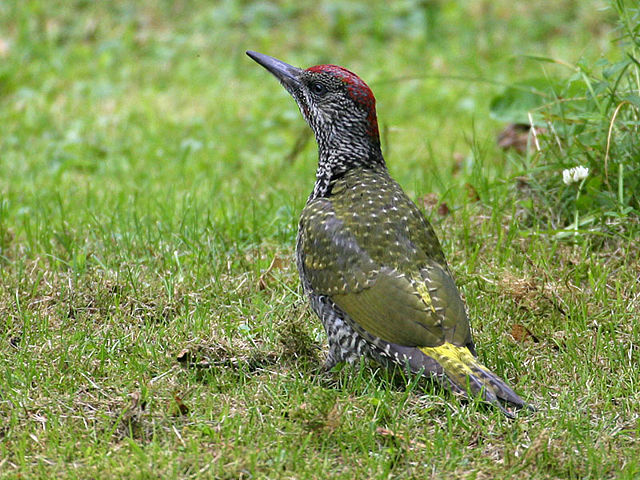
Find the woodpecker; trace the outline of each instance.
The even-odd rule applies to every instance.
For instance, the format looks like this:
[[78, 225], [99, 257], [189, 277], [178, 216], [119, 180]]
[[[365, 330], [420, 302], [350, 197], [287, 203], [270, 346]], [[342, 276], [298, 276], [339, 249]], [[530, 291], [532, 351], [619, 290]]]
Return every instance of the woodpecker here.
[[317, 65], [303, 70], [264, 54], [247, 51], [247, 55], [274, 75], [294, 98], [304, 118], [315, 134], [319, 155], [315, 185], [301, 214], [296, 244], [296, 261], [303, 290], [327, 334], [329, 349], [325, 365], [328, 370], [340, 362], [356, 362], [362, 356], [371, 358], [386, 366], [399, 365], [415, 373], [434, 378], [458, 395], [483, 398], [511, 417], [514, 411], [529, 406], [502, 380], [478, 360], [465, 305], [457, 288], [436, 234], [420, 210], [389, 174], [381, 150], [374, 95], [366, 83], [351, 71], [337, 65]]

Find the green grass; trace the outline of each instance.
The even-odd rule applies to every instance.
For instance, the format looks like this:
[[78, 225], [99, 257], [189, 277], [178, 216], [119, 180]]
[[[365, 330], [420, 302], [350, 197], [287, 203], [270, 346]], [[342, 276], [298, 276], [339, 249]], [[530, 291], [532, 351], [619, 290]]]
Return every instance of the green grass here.
[[[497, 149], [494, 138], [504, 125], [489, 117], [490, 99], [521, 79], [566, 75], [561, 66], [530, 60], [529, 54], [589, 65], [602, 57], [618, 62], [614, 11], [600, 1], [515, 2], [497, 0], [473, 2], [318, 3], [167, 2], [7, 1], [0, 6], [0, 478], [638, 478], [640, 474], [640, 316], [638, 224], [631, 215], [620, 228], [558, 238], [572, 217], [554, 216], [554, 203], [544, 200], [544, 184], [517, 181], [530, 168], [525, 158]], [[464, 404], [436, 387], [368, 364], [327, 374], [320, 371], [326, 345], [322, 328], [302, 298], [292, 257], [298, 215], [313, 184], [316, 152], [293, 102], [271, 76], [243, 54], [249, 48], [301, 66], [328, 62], [342, 64], [359, 73], [376, 93], [385, 153], [392, 173], [432, 219], [467, 302], [481, 359], [540, 410], [512, 421], [479, 403]], [[554, 154], [535, 160], [557, 166], [558, 179], [564, 166]], [[433, 205], [447, 204], [450, 214], [442, 216]]]

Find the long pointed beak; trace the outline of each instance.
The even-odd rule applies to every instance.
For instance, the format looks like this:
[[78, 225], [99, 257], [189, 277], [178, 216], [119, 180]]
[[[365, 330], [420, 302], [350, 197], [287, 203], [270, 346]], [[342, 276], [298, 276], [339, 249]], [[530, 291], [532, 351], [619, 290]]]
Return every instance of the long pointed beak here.
[[252, 51], [246, 51], [247, 55], [274, 75], [288, 90], [300, 85], [300, 76], [303, 70], [290, 65], [275, 58], [267, 55]]

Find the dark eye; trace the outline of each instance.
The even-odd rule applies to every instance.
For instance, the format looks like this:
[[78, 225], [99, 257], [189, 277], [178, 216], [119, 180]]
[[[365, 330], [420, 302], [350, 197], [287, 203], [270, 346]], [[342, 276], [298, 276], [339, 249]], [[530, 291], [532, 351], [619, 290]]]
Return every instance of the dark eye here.
[[325, 85], [319, 82], [313, 82], [310, 86], [310, 88], [311, 92], [318, 96], [320, 96], [324, 95], [327, 91], [327, 89]]

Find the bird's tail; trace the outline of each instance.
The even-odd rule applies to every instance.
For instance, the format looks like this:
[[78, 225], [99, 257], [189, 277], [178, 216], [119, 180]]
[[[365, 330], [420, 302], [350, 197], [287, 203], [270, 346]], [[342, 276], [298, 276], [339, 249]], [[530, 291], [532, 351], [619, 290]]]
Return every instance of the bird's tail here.
[[509, 417], [513, 417], [513, 410], [519, 410], [525, 408], [532, 410], [534, 409], [521, 399], [505, 382], [479, 362], [475, 356], [465, 347], [456, 346], [449, 343], [436, 347], [425, 347], [419, 348], [423, 353], [437, 362], [441, 367], [448, 380], [453, 391], [468, 396], [478, 396], [497, 407]]

